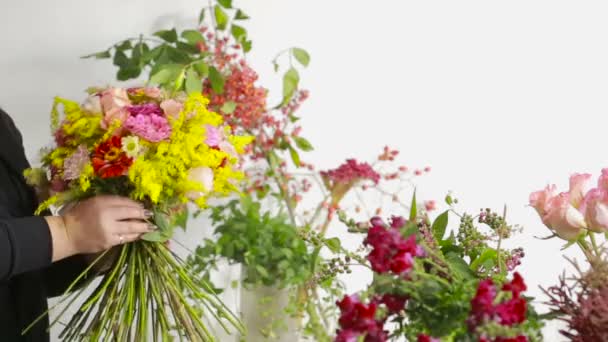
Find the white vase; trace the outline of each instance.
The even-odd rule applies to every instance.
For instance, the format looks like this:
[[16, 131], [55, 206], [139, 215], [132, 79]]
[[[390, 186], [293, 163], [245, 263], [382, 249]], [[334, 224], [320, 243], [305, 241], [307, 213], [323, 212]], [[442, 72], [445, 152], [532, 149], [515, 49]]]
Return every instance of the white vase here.
[[291, 317], [285, 310], [289, 304], [290, 294], [294, 290], [286, 289], [280, 289], [273, 287], [257, 286], [259, 287], [249, 288], [241, 287], [240, 310], [242, 320], [247, 332], [246, 336], [243, 337], [243, 341], [252, 342], [262, 342], [266, 341], [281, 342], [295, 342], [299, 341], [301, 334], [301, 318]]

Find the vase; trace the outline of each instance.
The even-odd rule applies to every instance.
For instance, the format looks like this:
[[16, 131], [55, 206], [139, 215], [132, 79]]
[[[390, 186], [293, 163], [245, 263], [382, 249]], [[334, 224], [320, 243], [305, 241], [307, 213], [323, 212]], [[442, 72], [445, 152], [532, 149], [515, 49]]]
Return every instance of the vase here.
[[[249, 342], [261, 342], [265, 341], [282, 342], [298, 342], [301, 336], [301, 318], [289, 315], [286, 311], [289, 305], [290, 297], [293, 293], [293, 289], [280, 289], [276, 287], [260, 286], [256, 286], [249, 288], [242, 286], [240, 293], [240, 310], [241, 318], [246, 329], [246, 336], [243, 336], [243, 340]], [[242, 274], [246, 274], [244, 266]]]

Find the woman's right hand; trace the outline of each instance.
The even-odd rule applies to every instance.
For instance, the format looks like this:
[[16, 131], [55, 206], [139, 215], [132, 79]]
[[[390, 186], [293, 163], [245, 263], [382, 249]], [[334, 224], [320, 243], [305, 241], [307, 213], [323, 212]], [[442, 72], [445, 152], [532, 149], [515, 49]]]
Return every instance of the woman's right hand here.
[[143, 234], [154, 230], [155, 227], [144, 221], [152, 216], [150, 212], [144, 209], [143, 205], [130, 199], [116, 196], [97, 196], [78, 203], [61, 216], [47, 217], [53, 240], [53, 262], [77, 254], [88, 254], [100, 252], [119, 244], [135, 241]]

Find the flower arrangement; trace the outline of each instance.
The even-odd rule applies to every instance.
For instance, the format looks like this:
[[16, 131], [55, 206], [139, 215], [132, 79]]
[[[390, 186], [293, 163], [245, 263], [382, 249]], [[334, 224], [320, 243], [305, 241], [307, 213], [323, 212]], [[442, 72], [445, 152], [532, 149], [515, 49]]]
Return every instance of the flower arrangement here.
[[[92, 339], [148, 340], [148, 324], [153, 327], [153, 340], [167, 340], [172, 329], [191, 340], [210, 341], [214, 338], [193, 308], [193, 304], [183, 293], [188, 292], [196, 305], [207, 308], [205, 318], [213, 318], [241, 329], [239, 321], [215, 296], [208, 285], [194, 277], [184, 263], [173, 255], [164, 243], [171, 238], [176, 227], [186, 228], [188, 217], [188, 202], [203, 210], [209, 198], [226, 196], [238, 190], [237, 183], [244, 177], [239, 165], [239, 156], [250, 141], [251, 137], [234, 135], [219, 114], [208, 110], [209, 100], [199, 93], [170, 93], [157, 87], [92, 89], [83, 104], [56, 97], [52, 112], [52, 127], [56, 145], [43, 151], [41, 168], [26, 170], [26, 178], [39, 189], [50, 189], [50, 197], [37, 208], [39, 213], [53, 206], [57, 208], [100, 194], [120, 195], [139, 201], [153, 214], [150, 221], [157, 229], [142, 236], [142, 240], [122, 245], [112, 266], [65, 327], [61, 336], [66, 340]], [[86, 286], [65, 296], [61, 302], [72, 303], [84, 290]], [[89, 268], [80, 278], [87, 278], [90, 285], [95, 277], [86, 277], [94, 272]], [[74, 290], [75, 282], [68, 291]]]
[[[501, 246], [518, 228], [506, 223], [505, 216], [483, 209], [476, 218], [466, 214], [458, 214], [453, 207], [454, 200], [449, 195], [446, 200], [451, 206], [450, 210], [442, 213], [431, 223], [427, 214], [418, 211], [414, 195], [409, 218], [393, 216], [388, 224], [378, 217], [359, 223], [340, 214], [342, 221], [354, 232], [365, 234], [362, 252], [356, 259], [370, 268], [374, 275], [372, 283], [361, 293], [344, 297], [336, 303], [340, 310], [339, 327], [335, 337], [336, 342], [405, 340], [422, 342], [441, 341], [482, 341], [511, 342], [540, 341], [542, 322], [531, 305], [531, 298], [524, 297], [526, 286], [521, 275], [513, 270], [519, 265], [522, 254], [521, 249], [505, 250]], [[456, 214], [460, 219], [458, 230], [447, 234], [449, 213]], [[486, 226], [485, 231], [474, 222]]]
[[573, 174], [569, 180], [569, 190], [558, 194], [556, 185], [550, 185], [530, 195], [530, 205], [536, 210], [545, 226], [553, 233], [549, 238], [557, 237], [567, 241], [564, 249], [573, 246], [578, 246], [585, 256], [588, 267], [584, 267], [574, 260], [569, 260], [576, 270], [572, 277], [561, 276], [558, 284], [543, 290], [548, 298], [547, 304], [551, 310], [552, 316], [565, 323], [565, 328], [559, 332], [571, 341], [600, 341], [608, 339], [608, 332], [606, 321], [608, 310], [608, 294], [606, 284], [608, 277], [608, 256], [604, 245], [608, 224], [608, 169], [603, 169], [595, 185], [592, 184], [592, 174]]

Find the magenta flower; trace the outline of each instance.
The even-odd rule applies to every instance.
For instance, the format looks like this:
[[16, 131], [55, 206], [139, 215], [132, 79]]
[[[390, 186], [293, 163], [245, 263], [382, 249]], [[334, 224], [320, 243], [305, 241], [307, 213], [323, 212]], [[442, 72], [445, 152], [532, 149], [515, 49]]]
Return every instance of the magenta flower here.
[[335, 169], [321, 172], [322, 177], [334, 183], [351, 183], [367, 179], [371, 180], [375, 183], [378, 183], [380, 179], [380, 175], [367, 163], [360, 163], [354, 159], [349, 159], [343, 164]]
[[125, 128], [136, 135], [151, 142], [159, 142], [170, 137], [171, 133], [171, 128], [166, 118], [156, 114], [156, 109], [160, 110], [160, 107], [154, 106], [143, 105], [141, 106], [134, 106], [129, 108], [130, 112], [136, 113], [128, 118], [125, 123]]

